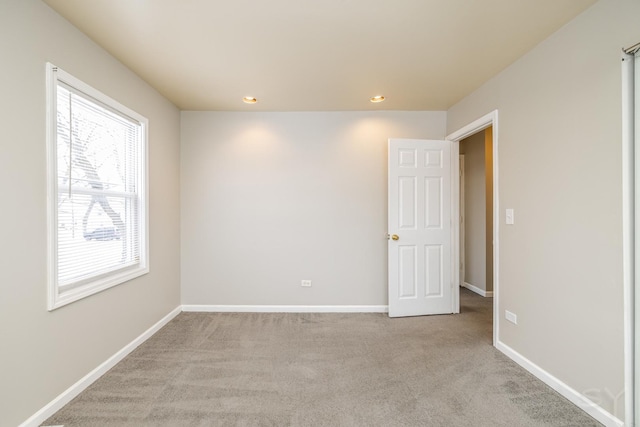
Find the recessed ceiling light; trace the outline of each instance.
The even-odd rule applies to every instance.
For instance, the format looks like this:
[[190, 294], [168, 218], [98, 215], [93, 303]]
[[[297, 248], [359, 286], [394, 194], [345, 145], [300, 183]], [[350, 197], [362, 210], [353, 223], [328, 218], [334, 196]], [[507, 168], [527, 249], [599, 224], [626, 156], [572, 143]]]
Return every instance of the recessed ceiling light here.
[[377, 103], [382, 102], [385, 100], [385, 97], [381, 95], [378, 95], [371, 98], [370, 97], [370, 101], [373, 103]]
[[244, 102], [248, 104], [253, 104], [257, 102], [257, 98], [253, 97], [250, 97], [248, 96], [243, 98], [243, 102]]

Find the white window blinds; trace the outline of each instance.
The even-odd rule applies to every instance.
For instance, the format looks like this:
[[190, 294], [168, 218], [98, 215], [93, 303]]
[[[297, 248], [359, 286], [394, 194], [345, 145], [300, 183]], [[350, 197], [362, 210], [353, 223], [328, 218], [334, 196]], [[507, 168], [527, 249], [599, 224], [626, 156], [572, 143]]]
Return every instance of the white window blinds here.
[[[83, 85], [74, 83], [74, 79], [65, 73], [68, 78], [55, 78], [55, 141], [53, 148], [55, 183], [51, 187], [54, 193], [53, 219], [49, 225], [56, 228], [50, 236], [53, 240], [52, 250], [55, 297], [77, 294], [84, 296], [129, 279], [126, 273], [146, 268], [145, 251], [145, 217], [144, 180], [145, 124], [116, 108], [100, 100], [82, 90]], [[63, 72], [54, 67], [53, 73]]]

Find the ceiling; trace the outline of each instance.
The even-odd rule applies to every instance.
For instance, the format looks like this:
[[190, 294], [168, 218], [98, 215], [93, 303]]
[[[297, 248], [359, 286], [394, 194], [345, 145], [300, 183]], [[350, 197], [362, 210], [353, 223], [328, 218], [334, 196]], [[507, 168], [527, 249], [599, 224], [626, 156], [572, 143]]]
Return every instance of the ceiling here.
[[[270, 111], [413, 110], [445, 110], [470, 93], [595, 2], [588, 0], [244, 0], [42, 0], [49, 5], [183, 110]], [[372, 104], [368, 100], [379, 93], [387, 98], [382, 104]], [[241, 101], [244, 96], [255, 96], [259, 102], [249, 106]]]

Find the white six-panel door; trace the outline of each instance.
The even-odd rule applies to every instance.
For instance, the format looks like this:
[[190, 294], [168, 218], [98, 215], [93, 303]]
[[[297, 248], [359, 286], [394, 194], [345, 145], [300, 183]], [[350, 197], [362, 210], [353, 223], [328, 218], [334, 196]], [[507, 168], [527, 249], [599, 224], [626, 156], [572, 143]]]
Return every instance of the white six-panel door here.
[[451, 179], [451, 143], [446, 141], [398, 139], [389, 139], [389, 150], [388, 230], [389, 236], [389, 316], [393, 317], [453, 313], [452, 270]]

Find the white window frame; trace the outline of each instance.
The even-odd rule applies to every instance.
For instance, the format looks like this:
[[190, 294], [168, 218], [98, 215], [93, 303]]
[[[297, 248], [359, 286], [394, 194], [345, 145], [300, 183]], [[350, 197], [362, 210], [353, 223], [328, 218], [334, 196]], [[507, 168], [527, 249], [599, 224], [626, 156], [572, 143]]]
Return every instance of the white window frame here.
[[[50, 311], [133, 279], [149, 272], [148, 203], [148, 119], [130, 109], [52, 64], [46, 63], [47, 103], [47, 199], [48, 213], [47, 217], [48, 255], [48, 310]], [[107, 274], [99, 275], [79, 285], [63, 289], [58, 283], [58, 188], [57, 165], [57, 91], [59, 81], [90, 97], [116, 111], [140, 123], [142, 132], [139, 163], [140, 173], [140, 181], [138, 186], [139, 220], [139, 241], [140, 260], [136, 266], [123, 268]]]

